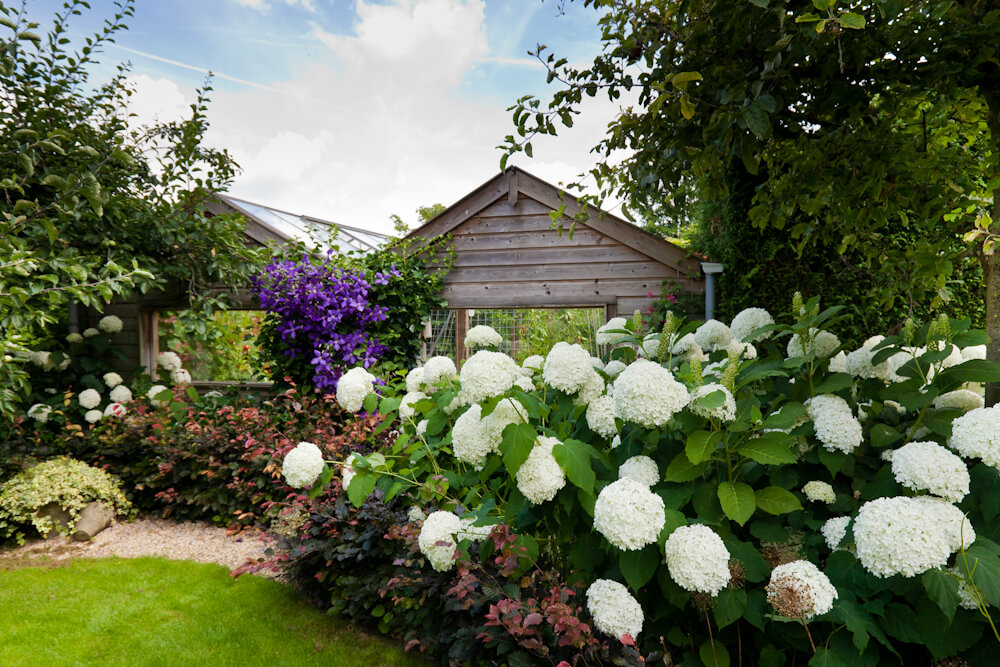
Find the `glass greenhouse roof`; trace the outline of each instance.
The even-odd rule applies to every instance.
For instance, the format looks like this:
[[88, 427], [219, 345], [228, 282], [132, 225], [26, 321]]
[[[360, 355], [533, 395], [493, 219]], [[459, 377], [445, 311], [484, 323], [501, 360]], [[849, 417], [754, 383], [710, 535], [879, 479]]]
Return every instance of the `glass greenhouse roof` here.
[[335, 247], [342, 252], [356, 251], [366, 253], [375, 250], [388, 239], [386, 235], [308, 216], [294, 214], [226, 195], [219, 195], [225, 202], [245, 215], [287, 237], [303, 240], [327, 248]]

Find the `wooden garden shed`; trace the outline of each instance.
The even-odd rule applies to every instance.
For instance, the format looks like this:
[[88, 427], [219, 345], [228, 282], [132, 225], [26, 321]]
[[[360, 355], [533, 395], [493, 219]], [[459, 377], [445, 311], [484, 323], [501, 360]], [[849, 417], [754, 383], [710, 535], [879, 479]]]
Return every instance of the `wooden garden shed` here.
[[[606, 318], [632, 314], [636, 309], [644, 311], [658, 298], [662, 281], [673, 280], [676, 289], [696, 297], [704, 294], [705, 288], [699, 257], [612, 214], [587, 205], [585, 222], [577, 222], [572, 234], [568, 231], [575, 215], [585, 209], [571, 194], [519, 168], [513, 167], [487, 181], [422, 226], [410, 233], [410, 237], [429, 240], [451, 233], [455, 255], [454, 265], [444, 279], [443, 297], [456, 316], [455, 340], [462, 341], [468, 326], [468, 309], [498, 309], [602, 307]], [[550, 213], [563, 207], [563, 231], [556, 229]]]

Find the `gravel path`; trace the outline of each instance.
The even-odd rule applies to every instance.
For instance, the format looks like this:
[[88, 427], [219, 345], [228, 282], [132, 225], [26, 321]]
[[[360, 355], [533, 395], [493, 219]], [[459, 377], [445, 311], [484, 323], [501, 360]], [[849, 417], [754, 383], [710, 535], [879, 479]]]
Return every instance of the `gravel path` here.
[[[23, 546], [10, 549], [0, 549], [0, 567], [64, 560], [71, 558], [84, 558], [160, 556], [170, 559], [220, 564], [232, 570], [248, 562], [266, 559], [265, 550], [273, 545], [262, 532], [249, 530], [230, 536], [224, 528], [201, 522], [179, 522], [156, 518], [140, 518], [132, 522], [117, 522], [97, 535], [90, 542], [76, 542], [60, 536], [45, 540], [38, 539], [30, 540]], [[277, 574], [264, 570], [260, 574], [274, 578]]]

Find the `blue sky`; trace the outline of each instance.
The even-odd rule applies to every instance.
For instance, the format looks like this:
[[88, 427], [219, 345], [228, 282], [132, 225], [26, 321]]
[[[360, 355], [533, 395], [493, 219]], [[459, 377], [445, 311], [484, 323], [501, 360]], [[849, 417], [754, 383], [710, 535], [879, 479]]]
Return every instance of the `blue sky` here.
[[[391, 212], [412, 222], [416, 207], [440, 201], [448, 205], [493, 175], [500, 166], [496, 147], [512, 129], [506, 107], [523, 94], [548, 95], [544, 70], [526, 52], [540, 42], [574, 62], [589, 62], [600, 48], [595, 11], [568, 1], [562, 11], [554, 0], [220, 0], [139, 0], [128, 30], [107, 47], [94, 81], [106, 78], [116, 62], [131, 61], [135, 112], [143, 119], [168, 119], [182, 114], [208, 69], [216, 73], [210, 111], [212, 144], [230, 149], [243, 169], [230, 192], [262, 203], [371, 229], [388, 230]], [[551, 181], [569, 180], [592, 164], [589, 148], [597, 142], [617, 106], [593, 100], [571, 133], [536, 143], [535, 160], [519, 159], [521, 166]], [[92, 0], [92, 9], [73, 19], [69, 28], [75, 37], [93, 33], [114, 10], [111, 0]], [[44, 29], [62, 3], [51, 0], [28, 0], [28, 13]]]

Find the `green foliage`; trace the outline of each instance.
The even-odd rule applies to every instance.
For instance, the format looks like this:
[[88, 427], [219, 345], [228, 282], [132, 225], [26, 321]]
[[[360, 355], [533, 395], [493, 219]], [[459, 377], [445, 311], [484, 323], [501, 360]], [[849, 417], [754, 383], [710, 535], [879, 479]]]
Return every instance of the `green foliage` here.
[[161, 313], [159, 323], [161, 344], [181, 357], [184, 367], [190, 371], [194, 380], [237, 381], [267, 381], [271, 377], [261, 358], [261, 351], [255, 340], [260, 331], [263, 315], [260, 311], [220, 310], [209, 309], [197, 311], [191, 310], [168, 314]]
[[[100, 310], [104, 304], [131, 291], [182, 284], [195, 298], [217, 283], [242, 284], [260, 260], [263, 251], [249, 248], [242, 240], [242, 221], [237, 217], [206, 217], [200, 205], [219, 191], [225, 190], [237, 168], [227, 152], [204, 147], [209, 86], [199, 89], [188, 119], [139, 128], [129, 124], [127, 70], [121, 65], [109, 82], [94, 87], [87, 74], [106, 44], [112, 43], [133, 12], [132, 0], [122, 2], [98, 34], [88, 37], [78, 52], [66, 51], [71, 19], [90, 6], [85, 2], [70, 0], [57, 15], [48, 33], [40, 37], [25, 12], [0, 4], [1, 29], [8, 36], [0, 38], [0, 340], [3, 354], [31, 345], [39, 332], [64, 318], [67, 305], [73, 302]], [[16, 399], [28, 388], [18, 363], [3, 363], [0, 378], [9, 390], [0, 395], [0, 411], [9, 417]]]
[[59, 567], [24, 567], [0, 572], [0, 607], [20, 610], [0, 617], [0, 631], [6, 639], [0, 647], [0, 663], [11, 666], [85, 664], [95, 662], [114, 667], [155, 664], [255, 665], [265, 661], [283, 665], [361, 667], [388, 665], [419, 667], [429, 664], [423, 659], [405, 653], [403, 647], [362, 635], [358, 630], [313, 608], [287, 585], [259, 577], [245, 577], [234, 581], [220, 565], [151, 558], [131, 559], [74, 560]]
[[95, 500], [110, 506], [117, 514], [128, 514], [133, 507], [123, 494], [119, 480], [105, 471], [67, 457], [58, 457], [37, 464], [6, 481], [0, 493], [0, 529], [6, 539], [14, 535], [21, 545], [24, 541], [24, 528], [31, 525], [44, 537], [55, 527], [51, 517], [37, 512], [51, 503], [66, 511], [70, 517], [68, 526], [58, 526], [59, 530], [71, 532], [82, 509]]
[[[726, 417], [723, 391], [708, 392], [655, 429], [615, 419], [620, 444], [613, 445], [590, 429], [582, 400], [548, 387], [537, 373], [529, 391], [516, 387], [480, 403], [483, 416], [494, 412], [501, 401], [511, 401], [524, 410], [524, 421], [508, 425], [482, 466], [474, 467], [454, 456], [453, 425], [465, 410], [451, 404], [462, 388], [456, 381], [442, 384], [414, 406], [417, 415], [398, 424], [396, 440], [377, 456], [354, 458], [375, 495], [408, 496], [416, 503], [458, 508], [468, 518], [514, 531], [537, 547], [537, 559], [586, 584], [602, 577], [626, 583], [646, 614], [639, 645], [644, 654], [655, 650], [662, 635], [674, 664], [702, 661], [707, 653], [749, 663], [766, 654], [851, 664], [921, 664], [956, 655], [972, 662], [994, 650], [996, 639], [986, 615], [957, 607], [956, 581], [944, 569], [932, 569], [922, 578], [880, 578], [867, 571], [851, 549], [851, 531], [838, 548], [829, 546], [820, 530], [829, 518], [855, 516], [863, 504], [877, 498], [908, 495], [881, 452], [916, 439], [945, 443], [959, 410], [934, 407], [934, 398], [969, 383], [992, 381], [1000, 371], [996, 364], [977, 359], [946, 367], [947, 351], [936, 351], [939, 345], [979, 345], [985, 338], [965, 321], [938, 318], [930, 325], [907, 327], [907, 348], [902, 337], [889, 337], [874, 352], [876, 364], [897, 353], [895, 382], [856, 377], [830, 369], [831, 349], [819, 356], [814, 347], [820, 330], [834, 329], [846, 321], [841, 306], [821, 310], [817, 297], [804, 302], [793, 320], [766, 327], [753, 359], [743, 359], [722, 349], [710, 353], [703, 380], [689, 354], [668, 354], [661, 362], [689, 391], [702, 382], [719, 382], [732, 388], [735, 410]], [[599, 496], [618, 478], [621, 465], [636, 454], [653, 458], [659, 477], [650, 490], [663, 501], [666, 516], [658, 538], [634, 551], [622, 550], [607, 538], [594, 518]], [[678, 525], [707, 524], [724, 540], [731, 557], [730, 584], [714, 598], [680, 589], [664, 562], [664, 540]], [[971, 461], [971, 492], [960, 504], [978, 534], [974, 547], [951, 556], [963, 585], [973, 582], [986, 601], [997, 594], [1000, 570], [995, 523], [1000, 507], [993, 500], [997, 470]], [[831, 611], [808, 620], [808, 631], [819, 649], [813, 650], [802, 622], [788, 622], [770, 608], [764, 589], [773, 567], [799, 558], [820, 565], [839, 593]], [[540, 435], [559, 439], [551, 453], [566, 482], [552, 500], [535, 504], [525, 497], [519, 476]], [[825, 426], [804, 407], [819, 394], [843, 398], [853, 415], [861, 412], [858, 446], [847, 453], [826, 441]], [[645, 337], [629, 322], [611, 356], [631, 360]], [[823, 481], [833, 487], [836, 499], [830, 504], [811, 500], [802, 489], [809, 481]], [[404, 387], [390, 384], [384, 389], [379, 410], [392, 420]], [[806, 355], [785, 358], [786, 338], [794, 334], [804, 341]], [[349, 498], [355, 505], [365, 507], [367, 487]], [[690, 324], [677, 327], [677, 337], [693, 330]], [[715, 625], [706, 628], [706, 612]]]

